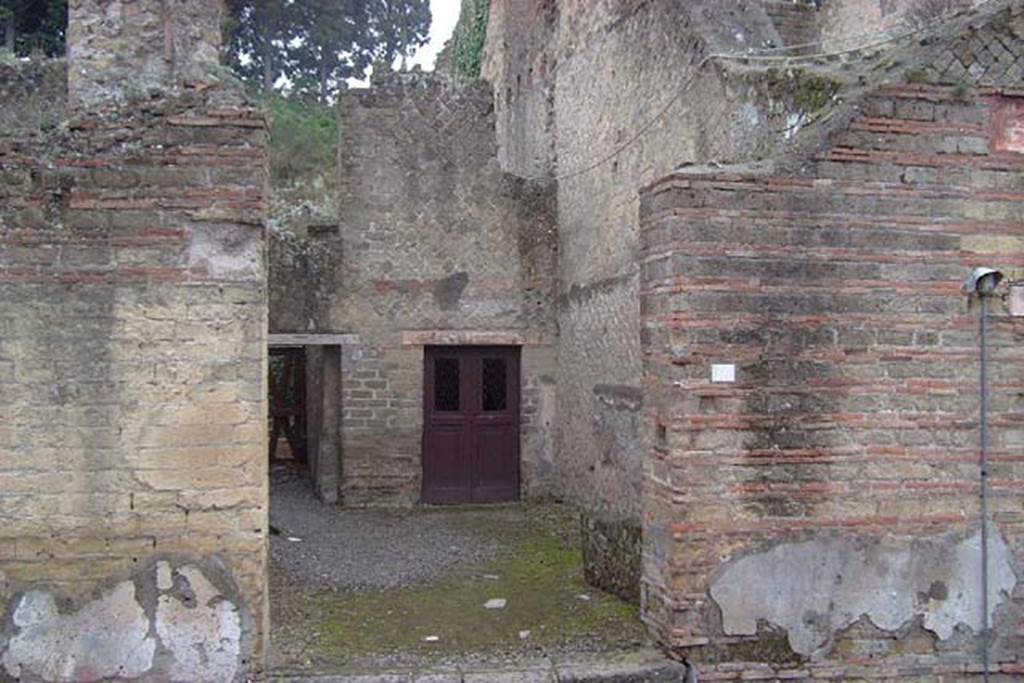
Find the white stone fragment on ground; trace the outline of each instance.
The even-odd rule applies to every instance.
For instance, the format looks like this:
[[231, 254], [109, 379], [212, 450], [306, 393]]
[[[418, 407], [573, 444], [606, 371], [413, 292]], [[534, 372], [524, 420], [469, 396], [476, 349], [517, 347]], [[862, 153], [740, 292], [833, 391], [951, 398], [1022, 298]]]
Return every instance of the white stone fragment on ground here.
[[500, 580], [500, 576], [495, 574], [485, 574], [484, 573], [483, 578], [489, 580]]
[[519, 631], [519, 636], [521, 640], [525, 640], [528, 639], [531, 634], [531, 630], [521, 630], [523, 631]]
[[290, 542], [301, 542], [302, 539], [298, 537], [290, 536], [286, 539]]
[[487, 609], [504, 609], [507, 604], [507, 600], [503, 598], [495, 598], [487, 601], [484, 606]]
[[430, 635], [423, 638], [424, 642], [437, 642], [440, 640], [439, 636], [434, 635]]
[[590, 595], [584, 594], [580, 594], [576, 596], [577, 599], [583, 601], [589, 601], [592, 599]]

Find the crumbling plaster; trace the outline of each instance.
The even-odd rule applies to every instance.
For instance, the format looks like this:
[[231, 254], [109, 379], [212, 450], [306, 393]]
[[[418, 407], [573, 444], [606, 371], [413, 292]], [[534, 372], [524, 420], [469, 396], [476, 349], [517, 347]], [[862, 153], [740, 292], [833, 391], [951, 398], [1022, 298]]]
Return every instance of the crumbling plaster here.
[[[793, 651], [812, 657], [827, 653], [834, 634], [866, 615], [874, 625], [886, 631], [895, 631], [914, 618], [923, 617], [923, 626], [944, 641], [952, 637], [957, 626], [965, 626], [977, 635], [981, 629], [981, 529], [966, 537], [950, 534], [922, 539], [884, 540], [874, 537], [826, 536], [793, 543], [785, 543], [728, 562], [711, 583], [710, 595], [722, 610], [724, 631], [731, 635], [756, 635], [759, 619], [785, 629]], [[991, 525], [989, 551], [989, 620], [1007, 599], [1017, 583], [1011, 551], [996, 527]]]
[[42, 587], [31, 588], [12, 601], [11, 615], [0, 632], [0, 672], [25, 683], [94, 680], [118, 678], [135, 679], [162, 670], [161, 680], [217, 683], [235, 680], [240, 668], [243, 638], [251, 637], [251, 618], [245, 613], [237, 589], [227, 577], [227, 572], [213, 560], [205, 569], [191, 560], [174, 561], [163, 559], [150, 564], [141, 572], [75, 607], [66, 607], [66, 600], [55, 591]]

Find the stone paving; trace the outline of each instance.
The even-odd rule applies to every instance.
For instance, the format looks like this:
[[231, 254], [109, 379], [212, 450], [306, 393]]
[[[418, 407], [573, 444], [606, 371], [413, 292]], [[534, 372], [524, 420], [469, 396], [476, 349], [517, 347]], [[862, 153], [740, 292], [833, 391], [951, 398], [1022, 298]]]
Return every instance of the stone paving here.
[[527, 660], [520, 663], [499, 668], [450, 667], [442, 668], [425, 668], [414, 670], [354, 671], [325, 675], [312, 674], [293, 676], [280, 676], [272, 679], [283, 683], [551, 683], [689, 683], [685, 666], [678, 662], [668, 660], [657, 651], [645, 648], [637, 650], [584, 659], [553, 659]]

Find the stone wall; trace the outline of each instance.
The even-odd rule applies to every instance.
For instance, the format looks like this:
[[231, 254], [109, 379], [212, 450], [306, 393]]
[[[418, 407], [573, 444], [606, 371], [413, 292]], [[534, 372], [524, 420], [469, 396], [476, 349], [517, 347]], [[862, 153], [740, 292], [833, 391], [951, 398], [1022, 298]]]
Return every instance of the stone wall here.
[[[645, 619], [660, 639], [717, 681], [752, 676], [810, 678], [962, 677], [980, 672], [980, 526], [978, 495], [978, 313], [959, 289], [970, 267], [992, 263], [1016, 279], [1024, 274], [1024, 228], [1019, 209], [1024, 156], [1015, 135], [1024, 109], [1013, 57], [981, 70], [971, 87], [955, 85], [963, 75], [943, 76], [953, 60], [985, 58], [984, 45], [1005, 45], [1012, 55], [1020, 50], [1020, 8], [917, 56], [935, 84], [880, 87], [861, 101], [858, 116], [832, 136], [829, 149], [791, 165], [804, 173], [756, 175], [730, 168], [674, 173], [644, 191], [642, 296], [646, 389], [653, 442], [646, 479], [644, 545]], [[1024, 483], [1019, 453], [1024, 443], [1021, 368], [1024, 324], [996, 302], [991, 328], [990, 601], [995, 669], [1010, 677], [1021, 674], [1024, 526], [1019, 500]], [[711, 364], [736, 364], [736, 383], [711, 382]]]
[[67, 63], [63, 60], [37, 60], [27, 62], [15, 62], [11, 64], [0, 64], [0, 101], [3, 105], [0, 109], [0, 129], [8, 136], [23, 135], [35, 135], [55, 128], [63, 118], [66, 108], [67, 82]]
[[423, 346], [433, 344], [501, 344], [522, 345], [522, 478], [525, 496], [551, 493], [553, 446], [554, 321], [553, 314], [555, 243], [551, 194], [546, 184], [520, 180], [503, 174], [497, 162], [493, 112], [489, 89], [480, 85], [456, 90], [426, 76], [399, 74], [366, 90], [351, 90], [341, 97], [340, 236], [324, 243], [342, 256], [327, 314], [317, 322], [321, 329], [357, 334], [360, 343], [343, 347], [342, 388], [342, 499], [349, 504], [417, 501], [421, 475]]
[[[559, 288], [558, 302], [557, 461], [561, 491], [592, 519], [583, 529], [633, 525], [638, 533], [619, 536], [639, 538], [642, 463], [647, 449], [641, 385], [640, 312], [638, 293], [638, 189], [679, 165], [697, 160], [738, 158], [766, 152], [781, 135], [791, 99], [787, 94], [760, 92], [756, 84], [702, 59], [712, 52], [750, 50], [784, 42], [762, 3], [715, 3], [519, 0], [494, 0], [491, 10], [483, 74], [494, 88], [501, 165], [512, 174], [558, 178]], [[606, 543], [596, 537], [590, 558], [606, 569], [590, 573], [602, 585], [620, 591], [621, 577], [631, 573], [638, 584], [639, 546], [630, 557], [597, 559]], [[794, 14], [768, 2], [775, 14], [792, 20]], [[800, 22], [792, 21], [784, 27], [790, 32]]]
[[934, 21], [941, 21], [945, 15], [966, 7], [988, 4], [986, 0], [823, 0], [820, 12], [820, 25], [822, 48], [827, 51], [845, 49], [878, 41], [890, 33], [900, 33], [917, 28]]
[[72, 73], [69, 83], [71, 96], [86, 106], [141, 97], [176, 89], [216, 83], [226, 74], [220, 64], [220, 49], [226, 14], [223, 2], [204, 0], [178, 0], [173, 7], [149, 0], [70, 0], [69, 5], [70, 16], [67, 37], [67, 54]]
[[762, 4], [781, 40], [780, 45], [775, 47], [787, 46], [795, 48], [801, 46], [800, 50], [792, 51], [798, 53], [806, 53], [813, 52], [820, 37], [819, 13], [816, 8], [813, 0], [809, 2], [789, 0], [764, 0]]
[[[184, 82], [138, 101], [121, 100], [120, 72], [110, 75], [111, 97], [99, 103], [103, 48], [92, 46], [87, 68], [74, 62], [84, 47], [71, 42], [71, 92], [82, 94], [65, 114], [59, 92], [46, 119], [58, 113], [60, 125], [0, 134], [0, 610], [0, 679], [91, 681], [115, 678], [188, 681], [242, 679], [261, 670], [267, 626], [265, 560], [267, 496], [265, 402], [266, 301], [262, 226], [265, 130], [261, 113], [229, 85], [192, 90]], [[94, 3], [72, 3], [72, 41], [93, 17]], [[158, 2], [124, 3], [124, 12], [157, 11]], [[134, 50], [130, 31], [108, 49]], [[77, 81], [80, 66], [89, 72], [89, 84]]]

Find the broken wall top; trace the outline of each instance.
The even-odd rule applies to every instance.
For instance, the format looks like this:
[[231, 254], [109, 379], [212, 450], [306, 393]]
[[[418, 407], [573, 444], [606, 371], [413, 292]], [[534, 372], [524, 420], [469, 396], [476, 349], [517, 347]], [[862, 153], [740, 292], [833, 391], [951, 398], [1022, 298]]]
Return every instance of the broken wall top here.
[[220, 81], [223, 73], [220, 63], [225, 8], [222, 0], [180, 0], [172, 5], [161, 0], [75, 0], [69, 4], [68, 48], [70, 97], [73, 104], [88, 107], [135, 98], [184, 87], [198, 88]]

